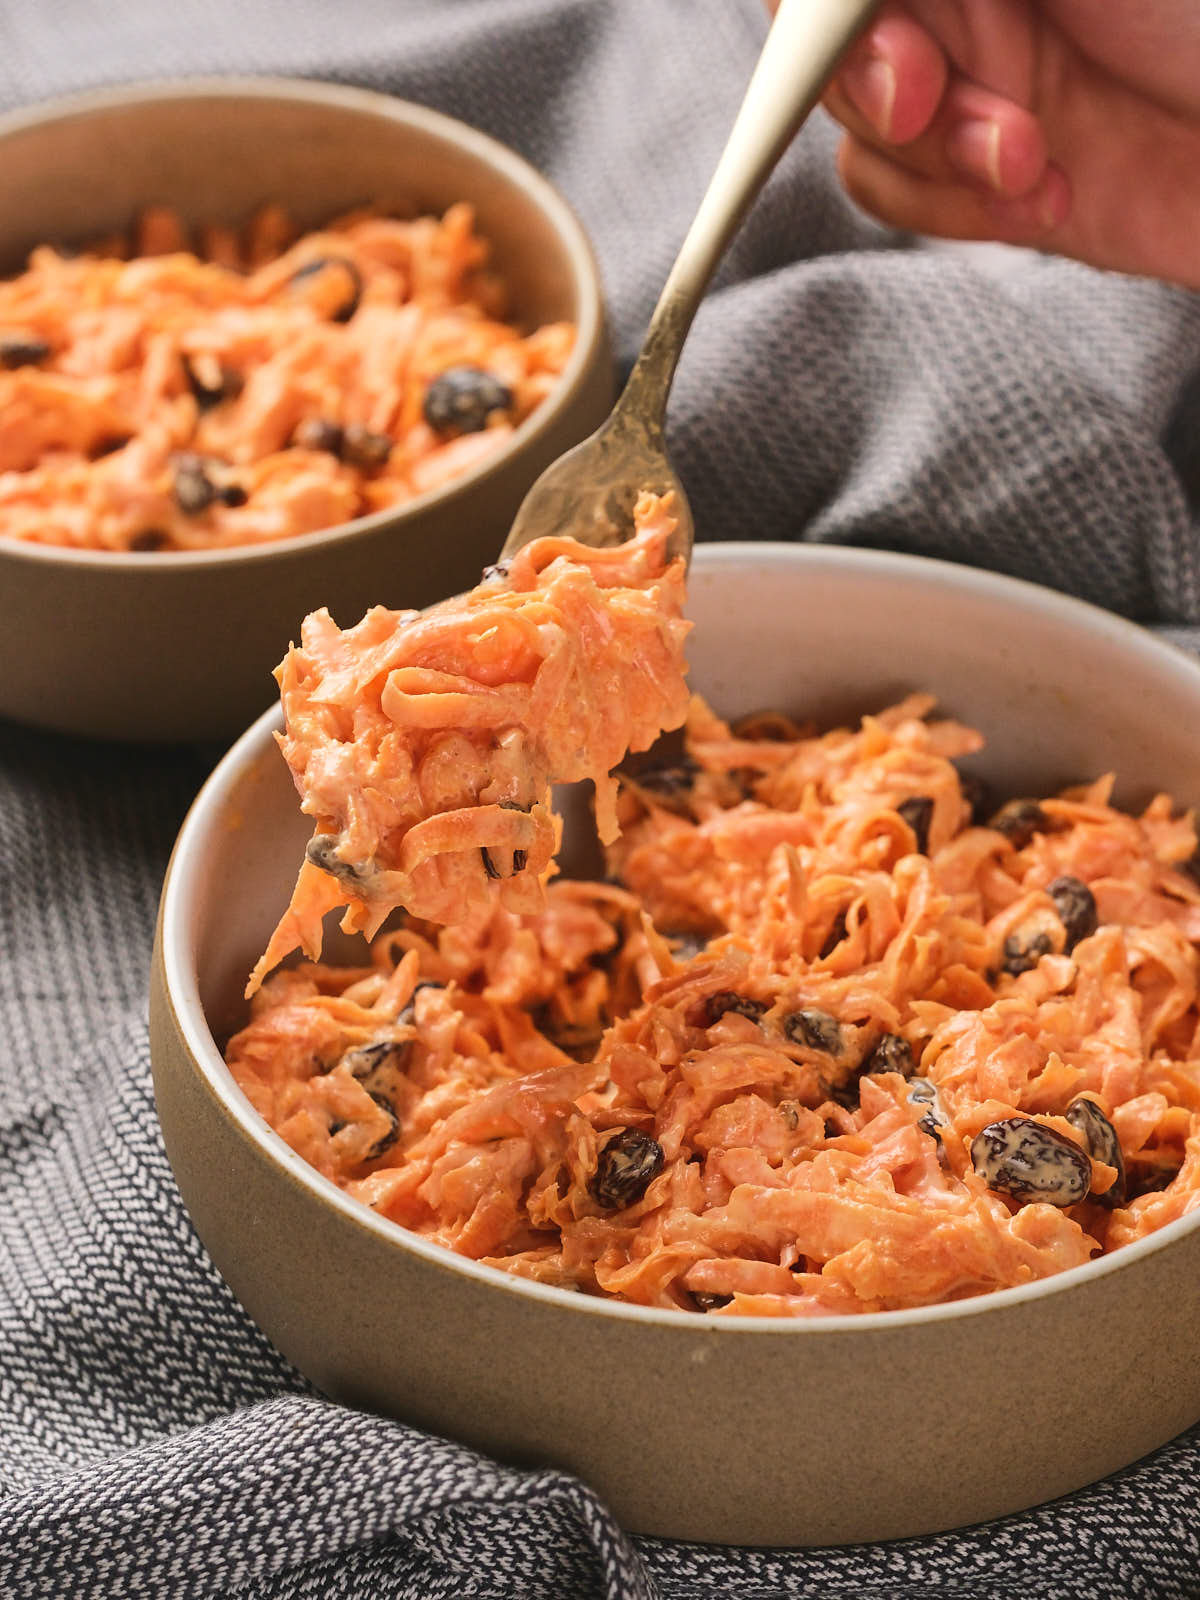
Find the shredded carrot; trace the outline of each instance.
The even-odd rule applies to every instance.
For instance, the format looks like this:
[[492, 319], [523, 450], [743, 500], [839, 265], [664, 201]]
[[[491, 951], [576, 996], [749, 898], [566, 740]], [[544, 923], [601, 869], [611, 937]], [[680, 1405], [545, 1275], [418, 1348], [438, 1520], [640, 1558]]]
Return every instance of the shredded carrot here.
[[[506, 299], [467, 205], [404, 222], [359, 211], [302, 236], [281, 207], [264, 206], [243, 229], [202, 228], [196, 254], [179, 217], [159, 207], [143, 212], [131, 239], [111, 239], [76, 257], [45, 247], [33, 250], [26, 272], [0, 284], [0, 537], [113, 552], [203, 550], [273, 541], [328, 528], [411, 500], [462, 475], [499, 448], [552, 390], [572, 350], [574, 328], [559, 322], [525, 333], [507, 319]], [[437, 384], [454, 386], [439, 405]]]
[[[928, 1305], [1031, 1282], [1119, 1248], [1200, 1206], [1200, 888], [1189, 872], [1197, 844], [1193, 821], [1161, 795], [1138, 817], [1112, 807], [1109, 778], [1041, 802], [1024, 829], [975, 821], [957, 762], [982, 744], [974, 730], [932, 717], [928, 696], [822, 735], [777, 716], [732, 728], [694, 699], [683, 759], [621, 781], [607, 883], [548, 882], [537, 907], [470, 893], [453, 927], [411, 916], [374, 938], [367, 963], [352, 970], [304, 962], [268, 978], [227, 1053], [232, 1071], [255, 1107], [316, 1170], [403, 1228], [510, 1273], [595, 1295], [716, 1315], [822, 1316]], [[1019, 1169], [989, 1186], [978, 1150], [1014, 1126], [1080, 1187], [1071, 1194], [1022, 1191]], [[530, 572], [528, 589], [511, 576], [494, 613], [504, 644], [496, 688], [527, 644], [518, 600], [541, 593]], [[394, 664], [392, 626], [381, 630], [378, 672], [450, 673], [445, 659]], [[400, 682], [400, 694], [461, 695], [429, 676]], [[366, 686], [361, 679], [340, 704], [348, 735]], [[348, 794], [345, 772], [326, 765], [330, 794]], [[311, 667], [293, 661], [284, 688], [298, 686]], [[333, 637], [324, 623], [306, 652], [322, 649]], [[464, 719], [460, 739], [490, 724]], [[519, 840], [505, 835], [505, 872]]]
[[643, 750], [685, 719], [683, 561], [666, 558], [674, 520], [670, 498], [644, 494], [635, 507], [635, 537], [618, 547], [601, 551], [562, 537], [537, 539], [470, 592], [422, 613], [373, 608], [353, 629], [339, 630], [324, 610], [311, 615], [277, 673], [286, 720], [280, 744], [315, 830], [288, 909], [252, 977], [250, 989], [297, 945], [313, 958], [321, 952], [321, 920], [331, 908], [346, 906], [343, 928], [374, 933], [395, 907], [440, 924], [460, 921], [481, 904], [528, 912], [539, 909], [558, 836], [549, 798], [552, 783], [593, 780], [602, 839], [616, 836], [614, 769], [629, 750]]

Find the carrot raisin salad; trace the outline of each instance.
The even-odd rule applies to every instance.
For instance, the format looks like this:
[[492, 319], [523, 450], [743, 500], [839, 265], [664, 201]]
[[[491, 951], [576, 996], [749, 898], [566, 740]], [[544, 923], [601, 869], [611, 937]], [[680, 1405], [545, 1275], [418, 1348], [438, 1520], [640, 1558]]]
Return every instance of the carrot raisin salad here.
[[143, 552], [209, 549], [261, 543], [326, 529], [439, 488], [497, 450], [552, 389], [570, 354], [575, 330], [563, 322], [525, 333], [508, 321], [504, 288], [487, 266], [488, 246], [475, 232], [470, 207], [459, 204], [438, 217], [400, 221], [360, 210], [303, 236], [279, 206], [264, 207], [241, 232], [210, 226], [191, 239], [176, 214], [158, 207], [142, 213], [132, 238], [112, 238], [75, 257], [44, 246], [33, 251], [26, 272], [0, 283], [0, 537], [89, 549]]
[[607, 882], [550, 881], [538, 907], [476, 895], [449, 928], [411, 914], [373, 939], [367, 965], [348, 969], [306, 962], [268, 977], [227, 1057], [251, 1103], [297, 1152], [350, 1195], [418, 1235], [515, 1275], [593, 1295], [720, 1316], [815, 1316], [931, 1305], [1040, 1279], [1138, 1239], [1200, 1205], [1200, 908], [1194, 822], [1160, 795], [1137, 817], [1112, 807], [1110, 778], [1047, 799], [1014, 801], [983, 821], [973, 782], [955, 764], [982, 742], [919, 696], [824, 736], [774, 715], [731, 727], [693, 699], [682, 757], [621, 781]]
[[251, 980], [251, 988], [294, 948], [319, 956], [323, 916], [344, 906], [343, 928], [373, 934], [397, 906], [427, 921], [450, 924], [496, 904], [512, 912], [539, 911], [557, 837], [549, 786], [590, 778], [595, 785], [600, 839], [609, 843], [617, 833], [613, 770], [629, 751], [647, 750], [663, 730], [679, 728], [687, 713], [683, 652], [684, 562], [667, 558], [667, 543], [675, 525], [670, 498], [645, 493], [635, 506], [633, 539], [604, 551], [561, 537], [533, 540], [505, 567], [492, 568], [474, 590], [421, 613], [373, 608], [359, 624], [343, 632], [323, 610], [304, 619], [300, 647], [293, 646], [277, 672], [286, 724], [279, 741], [307, 813], [317, 822], [290, 904]]

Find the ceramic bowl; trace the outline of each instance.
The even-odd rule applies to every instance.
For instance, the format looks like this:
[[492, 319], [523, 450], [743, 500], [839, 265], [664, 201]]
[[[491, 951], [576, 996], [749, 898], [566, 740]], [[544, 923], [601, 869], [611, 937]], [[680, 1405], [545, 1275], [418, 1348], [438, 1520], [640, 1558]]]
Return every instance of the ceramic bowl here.
[[[152, 981], [151, 1040], [161, 1125], [182, 1195], [215, 1262], [259, 1326], [325, 1393], [406, 1420], [513, 1462], [548, 1463], [581, 1474], [635, 1532], [707, 1541], [791, 1546], [895, 1538], [991, 1519], [1080, 1487], [1134, 1460], [1200, 1418], [1200, 1367], [1193, 1350], [1200, 1313], [1200, 1211], [1115, 1255], [1028, 1286], [920, 1310], [818, 1320], [722, 1319], [616, 1304], [511, 1278], [412, 1236], [354, 1202], [308, 1167], [255, 1114], [225, 1068], [217, 1044], [243, 1020], [243, 980], [287, 899], [308, 829], [272, 737], [276, 716], [265, 715], [218, 766], [184, 825], [165, 881]], [[691, 582], [693, 684], [727, 715], [773, 706], [829, 722], [881, 706], [915, 687], [936, 691], [945, 711], [988, 731], [989, 747], [970, 763], [1003, 794], [1039, 793], [1113, 769], [1121, 775], [1117, 803], [1136, 805], [1162, 787], [1189, 804], [1200, 799], [1200, 665], [1128, 623], [1022, 582], [915, 558], [845, 549], [746, 544], [698, 548]]]
[[240, 222], [265, 200], [280, 200], [306, 229], [358, 204], [375, 203], [399, 216], [441, 211], [454, 201], [470, 201], [522, 326], [569, 318], [578, 328], [577, 345], [554, 392], [495, 455], [450, 485], [409, 503], [335, 528], [256, 547], [153, 555], [71, 550], [0, 538], [0, 590], [6, 601], [0, 636], [0, 714], [76, 734], [148, 740], [230, 738], [274, 698], [271, 674], [307, 612], [323, 603], [346, 626], [373, 604], [419, 607], [470, 586], [499, 549], [523, 493], [541, 469], [602, 421], [611, 400], [612, 377], [597, 270], [582, 228], [558, 193], [515, 153], [462, 123], [384, 95], [297, 80], [227, 79], [144, 86], [54, 102], [0, 118], [0, 273], [17, 272], [37, 243], [77, 244], [128, 225], [138, 209], [151, 201], [176, 207], [188, 221]]

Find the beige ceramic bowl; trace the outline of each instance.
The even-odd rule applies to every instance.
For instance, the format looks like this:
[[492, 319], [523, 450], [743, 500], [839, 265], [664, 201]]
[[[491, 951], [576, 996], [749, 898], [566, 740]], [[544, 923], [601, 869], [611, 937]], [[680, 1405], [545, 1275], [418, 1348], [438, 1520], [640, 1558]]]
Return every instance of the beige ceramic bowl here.
[[[308, 831], [265, 716], [247, 732], [211, 777], [184, 826], [165, 882], [152, 984], [151, 1038], [161, 1126], [182, 1193], [211, 1256], [262, 1330], [323, 1390], [348, 1403], [394, 1415], [512, 1461], [550, 1463], [580, 1473], [632, 1531], [700, 1540], [789, 1545], [893, 1538], [990, 1519], [1080, 1487], [1141, 1456], [1200, 1418], [1200, 1212], [1103, 1261], [1033, 1285], [947, 1306], [824, 1321], [727, 1320], [613, 1304], [511, 1278], [421, 1241], [353, 1202], [301, 1161], [255, 1114], [225, 1069], [216, 1043], [242, 1020], [242, 981], [285, 903]], [[1200, 666], [1121, 620], [1026, 584], [915, 558], [831, 548], [744, 544], [699, 548], [692, 573], [693, 683], [727, 714], [773, 705], [828, 720], [879, 706], [913, 687], [931, 687], [949, 711], [991, 732], [988, 752], [973, 763], [1003, 791], [1033, 794], [1113, 768], [1123, 775], [1118, 801], [1134, 805], [1162, 786], [1189, 803], [1200, 801]]]
[[406, 505], [323, 532], [252, 548], [151, 555], [74, 551], [0, 539], [0, 591], [5, 601], [0, 635], [0, 714], [72, 733], [150, 740], [230, 737], [272, 701], [271, 673], [308, 611], [324, 603], [347, 626], [370, 605], [421, 606], [471, 585], [498, 550], [525, 489], [543, 467], [598, 424], [607, 412], [612, 381], [597, 271], [581, 227], [556, 191], [512, 151], [457, 121], [384, 95], [300, 81], [233, 79], [152, 85], [60, 101], [0, 118], [0, 273], [18, 271], [37, 243], [76, 244], [128, 225], [137, 209], [151, 201], [176, 206], [189, 221], [241, 221], [265, 200], [279, 200], [308, 228], [358, 203], [376, 203], [401, 216], [441, 211], [457, 200], [469, 201], [512, 293], [514, 317], [525, 327], [565, 318], [578, 324], [578, 344], [554, 393], [495, 456], [456, 482]]

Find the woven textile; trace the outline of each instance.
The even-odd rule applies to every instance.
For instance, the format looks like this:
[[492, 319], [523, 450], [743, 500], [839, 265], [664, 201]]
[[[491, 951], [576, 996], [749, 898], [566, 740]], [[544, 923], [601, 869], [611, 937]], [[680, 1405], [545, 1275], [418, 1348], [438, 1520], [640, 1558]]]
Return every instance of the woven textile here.
[[[215, 1273], [185, 1218], [156, 1129], [144, 1022], [146, 977], [158, 883], [183, 809], [219, 751], [106, 748], [0, 725], [0, 1597], [9, 1600], [118, 1600], [513, 1597], [518, 1600], [949, 1596], [1175, 1600], [1200, 1594], [1200, 1429], [1100, 1486], [989, 1527], [901, 1543], [807, 1552], [717, 1550], [626, 1537], [586, 1486], [559, 1473], [511, 1471], [446, 1442], [326, 1403], [259, 1336]], [[672, 441], [704, 538], [829, 540], [918, 551], [1035, 578], [1200, 643], [1200, 297], [1059, 262], [917, 248], [858, 217], [831, 179], [832, 128], [818, 117], [783, 162], [730, 253], [690, 339], [673, 402]], [[766, 28], [758, 0], [379, 0], [92, 4], [78, 0], [12, 0], [0, 21], [0, 103], [12, 105], [96, 83], [180, 73], [253, 70], [314, 75], [394, 91], [460, 116], [516, 146], [565, 190], [596, 240], [624, 361], [629, 358], [720, 148]]]

